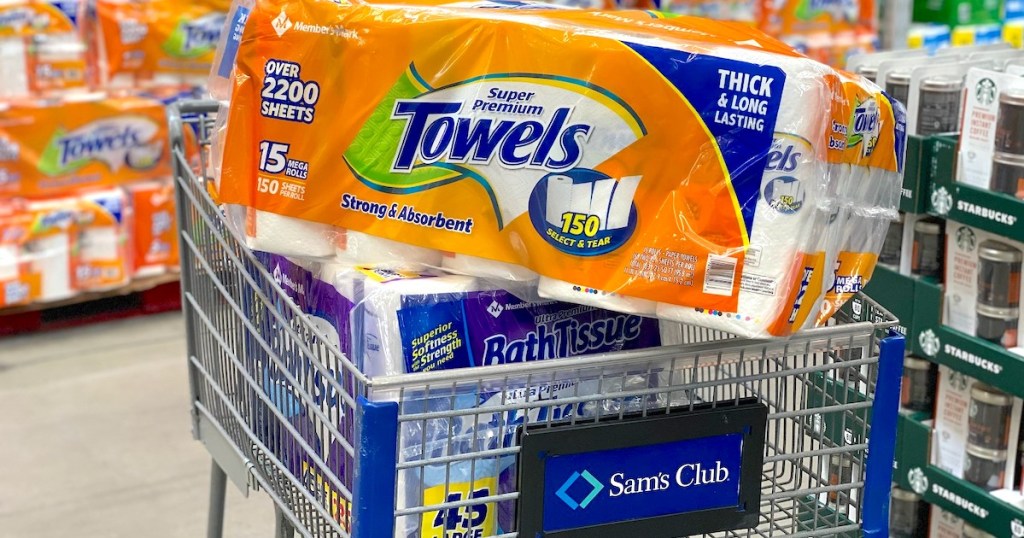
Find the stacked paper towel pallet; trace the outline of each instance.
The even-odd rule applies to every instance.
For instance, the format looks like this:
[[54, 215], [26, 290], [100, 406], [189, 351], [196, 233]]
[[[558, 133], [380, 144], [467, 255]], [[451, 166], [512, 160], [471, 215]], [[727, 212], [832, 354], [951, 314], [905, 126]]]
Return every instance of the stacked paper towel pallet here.
[[138, 289], [172, 280], [179, 261], [164, 105], [182, 97], [194, 96], [197, 85], [204, 85], [230, 2], [220, 0], [123, 2], [114, 0], [10, 0], [0, 4], [0, 315], [9, 307], [43, 307], [78, 298], [82, 293], [115, 291], [135, 281]]

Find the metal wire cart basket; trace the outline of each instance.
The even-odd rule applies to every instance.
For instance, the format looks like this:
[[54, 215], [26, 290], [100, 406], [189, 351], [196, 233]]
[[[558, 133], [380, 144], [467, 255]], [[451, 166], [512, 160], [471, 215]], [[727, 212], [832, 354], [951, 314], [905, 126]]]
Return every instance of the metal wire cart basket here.
[[[441, 538], [751, 536], [836, 537], [887, 536], [888, 505], [904, 340], [890, 331], [897, 320], [865, 296], [851, 302], [835, 324], [780, 341], [746, 340], [687, 326], [684, 345], [575, 358], [368, 378], [287, 298], [274, 275], [261, 265], [225, 220], [206, 187], [210, 137], [217, 110], [215, 102], [182, 102], [169, 111], [181, 237], [183, 307], [187, 328], [193, 431], [213, 456], [209, 537], [221, 536], [226, 478], [243, 490], [263, 489], [276, 503], [278, 536], [381, 538], [416, 536]], [[195, 138], [199, 143], [199, 159], [185, 146]]]

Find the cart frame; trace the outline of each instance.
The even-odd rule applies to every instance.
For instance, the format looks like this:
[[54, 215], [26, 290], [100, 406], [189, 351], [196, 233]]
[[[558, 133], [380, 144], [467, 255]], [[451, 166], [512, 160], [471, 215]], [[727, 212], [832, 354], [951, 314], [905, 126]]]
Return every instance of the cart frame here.
[[[368, 378], [289, 300], [278, 280], [245, 246], [244, 240], [209, 193], [217, 102], [184, 100], [168, 110], [181, 249], [181, 290], [186, 329], [193, 436], [204, 443], [212, 457], [208, 537], [222, 536], [226, 484], [229, 479], [244, 493], [262, 488], [274, 500], [277, 536], [336, 536], [362, 538], [391, 538], [404, 525], [407, 534], [417, 534], [428, 513], [460, 513], [483, 502], [491, 506], [514, 506], [519, 491], [494, 492], [483, 499], [458, 499], [448, 496], [430, 505], [402, 492], [418, 483], [422, 494], [427, 474], [442, 468], [444, 493], [454, 492], [453, 471], [469, 465], [472, 484], [483, 461], [517, 457], [516, 441], [478, 448], [475, 436], [468, 452], [455, 449], [451, 434], [440, 452], [430, 453], [425, 442], [410, 453], [407, 428], [426, 430], [458, 423], [478, 426], [485, 411], [523, 417], [524, 423], [584, 425], [615, 414], [662, 412], [702, 400], [713, 404], [756, 396], [770, 408], [760, 511], [762, 524], [754, 529], [715, 532], [708, 536], [888, 536], [888, 508], [904, 347], [903, 337], [892, 331], [897, 322], [891, 314], [867, 297], [859, 297], [848, 322], [807, 331], [785, 340], [751, 341], [696, 327], [684, 327], [685, 345], [528, 363]], [[561, 401], [592, 410], [552, 419], [551, 401], [511, 400], [509, 391], [575, 378], [576, 392]], [[466, 389], [503, 395], [494, 407], [466, 409], [454, 402]], [[599, 394], [580, 394], [578, 387], [585, 380], [599, 382]], [[842, 440], [825, 429], [842, 430]], [[629, 383], [634, 379], [647, 379], [642, 386]], [[840, 467], [838, 478], [832, 475], [836, 461]]]

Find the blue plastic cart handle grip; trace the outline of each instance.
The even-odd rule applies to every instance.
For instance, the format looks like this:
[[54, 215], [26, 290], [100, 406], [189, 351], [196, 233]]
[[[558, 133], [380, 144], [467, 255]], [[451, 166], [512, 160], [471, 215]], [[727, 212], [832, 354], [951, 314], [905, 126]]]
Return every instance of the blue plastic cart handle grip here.
[[875, 399], [873, 403], [865, 480], [862, 524], [863, 536], [867, 538], [888, 538], [889, 504], [895, 456], [895, 449], [905, 346], [905, 339], [901, 336], [891, 336], [881, 341]]

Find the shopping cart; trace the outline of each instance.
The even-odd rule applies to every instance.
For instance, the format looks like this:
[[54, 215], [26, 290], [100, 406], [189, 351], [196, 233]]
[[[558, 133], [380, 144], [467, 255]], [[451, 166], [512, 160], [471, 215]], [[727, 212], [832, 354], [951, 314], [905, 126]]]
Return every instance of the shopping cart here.
[[[249, 251], [209, 194], [210, 142], [217, 111], [215, 102], [187, 101], [169, 110], [180, 228], [183, 305], [187, 337], [194, 436], [205, 444], [213, 458], [208, 536], [221, 536], [227, 478], [245, 492], [261, 488], [273, 499], [277, 514], [277, 536], [384, 538], [414, 536], [451, 538], [678, 536], [846, 537], [887, 535], [888, 506], [904, 341], [891, 330], [897, 320], [865, 296], [852, 301], [832, 325], [778, 341], [747, 340], [700, 328], [685, 327], [684, 345], [566, 359], [372, 378], [363, 375], [287, 297], [274, 276]], [[699, 449], [739, 455], [723, 503], [713, 494], [691, 494], [675, 486], [700, 482], [708, 488], [731, 471], [682, 465], [668, 479], [629, 475], [630, 465], [660, 465], [659, 457], [630, 457], [663, 443], [697, 443]], [[687, 513], [667, 513], [654, 501], [633, 502], [625, 511], [592, 508], [613, 502], [612, 494], [686, 495]], [[622, 463], [628, 472], [601, 476], [595, 468]], [[185, 145], [193, 135], [200, 143], [198, 156]], [[633, 509], [649, 518], [624, 518]], [[666, 483], [673, 491], [657, 493]]]

